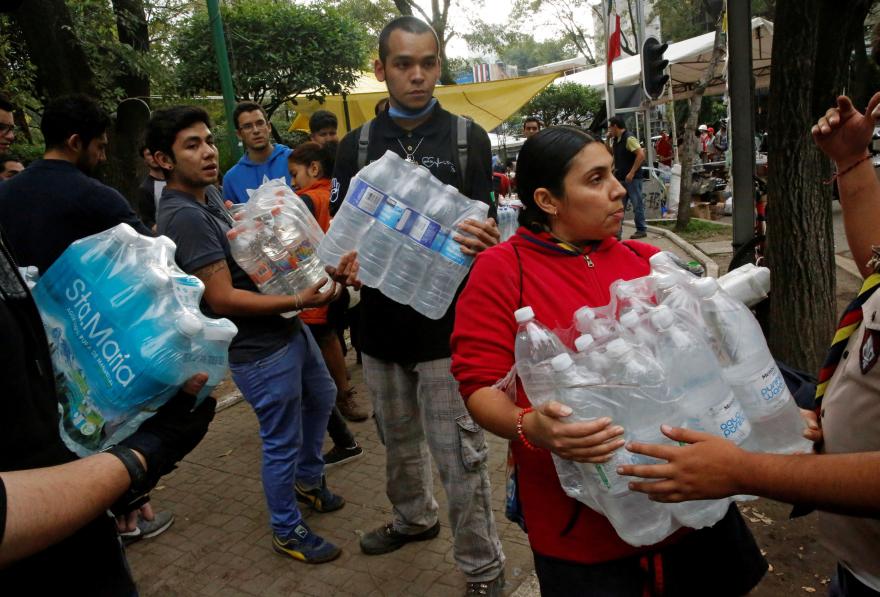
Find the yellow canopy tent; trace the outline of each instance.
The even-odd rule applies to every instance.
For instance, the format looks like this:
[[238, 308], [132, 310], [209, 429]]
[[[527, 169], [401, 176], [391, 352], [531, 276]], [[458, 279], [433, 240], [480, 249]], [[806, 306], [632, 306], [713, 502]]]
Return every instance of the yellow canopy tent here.
[[[443, 86], [436, 86], [434, 95], [445, 109], [453, 113], [470, 117], [488, 132], [512, 115], [562, 73], [552, 73], [544, 75], [514, 78], [488, 82]], [[340, 124], [340, 131], [348, 132], [374, 117], [376, 103], [387, 96], [385, 85], [379, 82], [371, 75], [364, 74], [349, 94], [326, 96], [323, 103], [317, 101], [297, 98], [291, 108], [298, 113], [289, 130], [308, 130], [308, 119], [317, 110], [328, 110], [336, 115]]]

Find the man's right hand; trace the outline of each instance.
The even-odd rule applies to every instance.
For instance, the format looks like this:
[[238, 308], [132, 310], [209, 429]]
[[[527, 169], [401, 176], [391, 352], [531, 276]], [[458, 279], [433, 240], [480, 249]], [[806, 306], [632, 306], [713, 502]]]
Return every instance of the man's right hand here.
[[837, 106], [829, 109], [812, 128], [812, 135], [818, 147], [830, 158], [835, 161], [839, 169], [844, 169], [865, 156], [867, 147], [872, 141], [875, 122], [880, 116], [880, 91], [871, 98], [865, 115], [855, 109], [850, 99], [844, 95], [837, 98]]
[[[338, 298], [342, 290], [342, 286], [331, 280], [324, 279], [314, 284], [296, 295], [299, 300], [299, 304], [301, 309], [313, 308], [322, 306], [329, 303]], [[319, 290], [324, 286], [328, 288], [324, 291]]]
[[357, 276], [359, 269], [359, 264], [356, 251], [351, 251], [342, 256], [337, 267], [327, 266], [325, 268], [326, 272], [337, 282], [346, 286], [351, 286], [357, 290], [363, 286]]
[[143, 422], [136, 432], [119, 443], [142, 455], [146, 463], [148, 486], [153, 487], [160, 477], [172, 471], [177, 463], [196, 447], [206, 433], [215, 413], [216, 401], [210, 396], [204, 399], [200, 405], [194, 408], [197, 394], [207, 381], [207, 374], [199, 373], [190, 378], [179, 392], [158, 409], [155, 415]]

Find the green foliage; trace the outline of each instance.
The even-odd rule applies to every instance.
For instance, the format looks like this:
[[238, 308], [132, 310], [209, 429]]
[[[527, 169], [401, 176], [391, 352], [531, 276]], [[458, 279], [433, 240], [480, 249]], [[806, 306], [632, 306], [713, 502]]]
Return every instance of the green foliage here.
[[599, 92], [591, 88], [570, 82], [557, 85], [550, 85], [537, 95], [519, 111], [523, 115], [531, 115], [539, 117], [546, 125], [571, 124], [582, 126], [589, 125], [595, 115], [603, 107], [603, 101]]
[[527, 68], [575, 57], [578, 52], [574, 44], [566, 37], [538, 42], [531, 34], [518, 32], [512, 27], [488, 23], [479, 20], [471, 22], [472, 32], [464, 36], [470, 48], [480, 51], [494, 53], [504, 63], [518, 66], [522, 75]]
[[[221, 6], [236, 96], [262, 103], [270, 115], [291, 96], [301, 95], [315, 99], [350, 88], [355, 82], [359, 72], [367, 66], [368, 49], [372, 44], [362, 26], [349, 17], [343, 16], [336, 9], [297, 5], [269, 0], [237, 0]], [[180, 27], [174, 45], [180, 89], [183, 94], [219, 93], [219, 85], [207, 11], [199, 10]]]
[[378, 45], [376, 41], [380, 32], [385, 25], [399, 14], [393, 0], [330, 0], [327, 4], [366, 28], [373, 47], [372, 52], [378, 57]]
[[[713, 20], [706, 10], [704, 0], [651, 0], [652, 9], [660, 18], [664, 41], [680, 41], [715, 30]], [[773, 22], [776, 0], [752, 0], [752, 16], [761, 16]]]

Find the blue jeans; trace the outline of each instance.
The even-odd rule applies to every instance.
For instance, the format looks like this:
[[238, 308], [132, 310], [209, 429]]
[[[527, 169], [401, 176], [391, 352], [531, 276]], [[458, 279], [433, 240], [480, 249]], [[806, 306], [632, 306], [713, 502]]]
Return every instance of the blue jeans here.
[[642, 194], [642, 178], [635, 177], [632, 182], [620, 181], [626, 190], [627, 194], [623, 201], [624, 205], [624, 209], [626, 209], [628, 202], [632, 201], [636, 231], [646, 232], [646, 227], [644, 202]]
[[297, 505], [293, 487], [296, 480], [308, 486], [320, 483], [324, 469], [322, 447], [330, 412], [335, 402], [336, 388], [324, 362], [321, 352], [307, 327], [303, 326], [302, 330], [293, 336], [288, 345], [268, 356], [253, 362], [230, 364], [233, 379], [247, 402], [252, 406], [258, 418], [263, 446], [262, 479], [273, 531], [281, 537], [289, 537], [302, 517]]

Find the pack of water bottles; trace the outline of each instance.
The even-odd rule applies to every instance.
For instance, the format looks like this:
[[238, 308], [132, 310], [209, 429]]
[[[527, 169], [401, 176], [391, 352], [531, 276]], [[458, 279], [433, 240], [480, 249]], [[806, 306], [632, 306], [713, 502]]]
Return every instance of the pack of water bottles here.
[[[316, 220], [301, 201], [283, 179], [265, 180], [257, 190], [249, 190], [250, 199], [232, 214], [236, 224], [227, 234], [232, 254], [236, 262], [251, 278], [263, 294], [292, 295], [302, 291], [320, 282], [329, 280], [315, 250], [325, 235]], [[292, 318], [294, 312], [283, 314]]]
[[383, 157], [362, 169], [352, 181], [345, 199], [318, 249], [319, 256], [325, 264], [335, 265], [344, 253], [357, 250], [360, 267], [359, 277], [364, 284], [377, 289], [396, 302], [410, 306], [428, 318], [439, 319], [446, 313], [461, 282], [471, 266], [473, 258], [462, 253], [461, 246], [453, 237], [457, 234], [465, 235], [456, 228], [465, 219], [481, 221], [487, 217], [488, 205], [468, 199], [450, 185], [444, 185], [424, 167], [406, 161], [388, 150]]
[[[644, 278], [617, 282], [610, 287], [611, 303], [599, 308], [586, 306], [575, 312], [572, 330], [551, 331], [538, 322], [530, 306], [515, 312], [519, 328], [515, 344], [516, 369], [532, 404], [538, 406], [555, 399], [574, 409], [567, 421], [574, 422], [609, 417], [624, 428], [626, 441], [673, 445], [659, 430], [662, 424], [693, 429], [729, 439], [746, 450], [779, 453], [809, 452], [812, 446], [803, 436], [804, 422], [769, 351], [759, 324], [745, 305], [722, 290], [714, 278], [697, 278], [679, 267], [670, 254], [660, 253], [651, 258], [652, 274]], [[605, 464], [584, 464], [553, 457], [565, 493], [604, 514], [624, 540], [633, 545], [654, 545], [682, 526], [700, 528], [714, 524], [726, 513], [731, 500], [709, 500], [667, 505], [651, 502], [645, 495], [628, 490], [628, 479], [616, 475], [619, 464], [652, 464], [652, 459], [619, 448]], [[572, 352], [560, 338], [575, 338]]]
[[143, 237], [125, 223], [73, 243], [39, 279], [33, 290], [49, 341], [59, 398], [61, 436], [68, 447], [82, 457], [125, 439], [195, 373], [208, 373], [208, 382], [197, 398], [202, 399], [226, 376], [229, 344], [238, 331], [230, 320], [205, 318], [198, 306], [205, 288], [200, 280], [181, 271], [174, 262], [175, 243], [166, 237]]
[[497, 222], [500, 234], [500, 240], [504, 242], [514, 235], [519, 226], [518, 219], [523, 206], [519, 199], [514, 197], [505, 198], [499, 199], [497, 209]]

